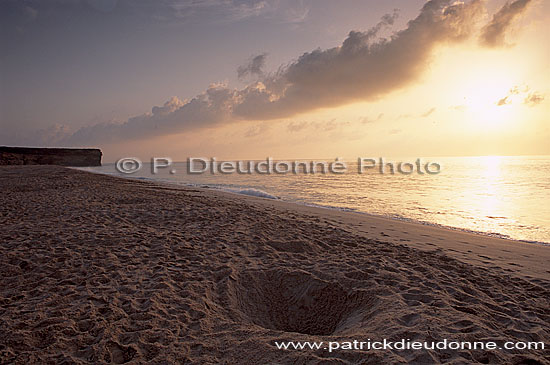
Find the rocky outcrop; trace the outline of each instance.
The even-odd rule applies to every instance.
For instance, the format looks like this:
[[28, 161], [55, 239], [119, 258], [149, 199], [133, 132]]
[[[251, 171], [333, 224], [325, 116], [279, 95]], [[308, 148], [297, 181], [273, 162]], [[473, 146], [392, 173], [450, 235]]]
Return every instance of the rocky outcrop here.
[[102, 153], [100, 149], [84, 149], [62, 148], [36, 148], [10, 147], [0, 146], [0, 165], [50, 165], [73, 166], [101, 166], [101, 161]]

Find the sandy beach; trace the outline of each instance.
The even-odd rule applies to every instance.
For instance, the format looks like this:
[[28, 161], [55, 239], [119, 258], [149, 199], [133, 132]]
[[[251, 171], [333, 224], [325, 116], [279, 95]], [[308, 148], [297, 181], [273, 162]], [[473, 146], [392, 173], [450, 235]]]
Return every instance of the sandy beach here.
[[[550, 364], [550, 247], [507, 240], [360, 214], [296, 205], [278, 201], [200, 189], [181, 188], [129, 180], [53, 166], [0, 166], [0, 226], [0, 363], [31, 364], [163, 363], [198, 364], [475, 364]], [[276, 341], [360, 341], [377, 340], [459, 341], [544, 342], [547, 350], [438, 350], [376, 350], [278, 349]]]

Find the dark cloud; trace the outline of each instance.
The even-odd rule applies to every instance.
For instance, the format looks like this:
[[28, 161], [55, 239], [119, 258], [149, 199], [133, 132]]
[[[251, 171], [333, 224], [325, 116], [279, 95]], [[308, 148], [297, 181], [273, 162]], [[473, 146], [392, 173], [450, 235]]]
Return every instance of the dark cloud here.
[[0, 128], [0, 139], [8, 141], [16, 141], [15, 145], [24, 146], [36, 146], [36, 147], [52, 145], [57, 145], [67, 137], [70, 133], [70, 129], [68, 126], [60, 124], [55, 124], [47, 128], [42, 128], [30, 132], [14, 131], [9, 131], [5, 128]]
[[[409, 22], [407, 28], [397, 33], [389, 39], [373, 41], [373, 36], [380, 28], [380, 24], [365, 33], [351, 31], [341, 46], [325, 50], [316, 50], [302, 55], [297, 60], [270, 77], [265, 78], [260, 85], [253, 85], [241, 91], [242, 100], [234, 109], [234, 116], [247, 119], [251, 118], [272, 119], [290, 116], [323, 107], [332, 107], [360, 100], [373, 100], [395, 90], [406, 86], [415, 80], [423, 72], [435, 46], [445, 42], [456, 42], [463, 39], [471, 33], [475, 22], [483, 12], [481, 1], [475, 0], [467, 4], [457, 3], [450, 5], [448, 0], [433, 0], [426, 3], [417, 18]], [[392, 17], [385, 17], [381, 24], [387, 24]]]
[[275, 1], [259, 0], [116, 0], [0, 0], [0, 26], [9, 30], [43, 15], [42, 23], [48, 21], [62, 24], [66, 21], [77, 19], [84, 22], [99, 15], [102, 20], [106, 17], [118, 23], [126, 23], [130, 17], [143, 23], [158, 22], [169, 25], [195, 23], [207, 24], [227, 23], [257, 18], [281, 22], [296, 23], [304, 20], [309, 10], [309, 4], [301, 0], [279, 0]]
[[239, 66], [237, 70], [238, 78], [242, 79], [248, 76], [256, 77], [260, 77], [264, 75], [263, 68], [264, 68], [267, 56], [267, 53], [263, 53], [252, 57], [246, 65]]
[[113, 11], [117, 4], [118, 0], [86, 0], [86, 3], [93, 8], [102, 12], [109, 12]]
[[[397, 12], [384, 16], [378, 24], [365, 32], [352, 31], [340, 46], [325, 50], [317, 50], [303, 54], [297, 60], [241, 90], [231, 89], [224, 85], [212, 85], [205, 92], [186, 102], [173, 99], [161, 107], [154, 107], [151, 113], [132, 118], [121, 124], [106, 123], [84, 128], [63, 140], [63, 145], [104, 143], [118, 139], [141, 138], [170, 133], [176, 133], [191, 129], [210, 127], [229, 122], [241, 120], [266, 120], [289, 117], [320, 108], [333, 107], [359, 101], [370, 101], [411, 84], [423, 73], [435, 47], [443, 43], [460, 42], [472, 34], [476, 22], [484, 11], [482, 0], [473, 0], [467, 3], [453, 3], [449, 0], [431, 0], [426, 2], [416, 18], [408, 22], [407, 27], [386, 39], [375, 39], [381, 29], [392, 24]], [[256, 74], [261, 72], [265, 57], [261, 55], [241, 70], [241, 74]]]
[[480, 37], [480, 41], [484, 46], [495, 47], [505, 45], [505, 36], [507, 31], [515, 19], [520, 15], [525, 12], [531, 0], [517, 0], [512, 2], [508, 2], [495, 14], [494, 14], [492, 19], [488, 24], [483, 27]]
[[175, 17], [181, 19], [201, 18], [202, 19], [210, 17], [216, 19], [233, 21], [261, 15], [271, 10], [269, 3], [264, 0], [196, 0], [192, 1], [172, 1], [169, 3]]
[[[165, 5], [165, 8], [161, 14], [163, 20], [189, 21], [193, 22], [197, 19], [206, 20], [213, 22], [228, 22], [239, 21], [250, 18], [260, 17], [264, 19], [288, 23], [298, 23], [305, 20], [309, 12], [309, 6], [308, 1], [302, 0], [280, 0], [274, 1], [260, 0], [157, 0], [149, 3], [155, 4], [154, 6], [157, 10], [159, 2]], [[136, 1], [134, 0], [124, 0], [127, 1]]]
[[60, 141], [60, 145], [87, 145], [101, 143], [107, 143], [122, 139], [137, 139], [145, 137], [152, 137], [160, 135], [208, 126], [212, 126], [229, 121], [231, 114], [231, 108], [235, 101], [235, 91], [228, 88], [224, 85], [211, 85], [205, 92], [186, 102], [182, 102], [175, 96], [161, 107], [153, 107], [151, 113], [129, 118], [125, 123], [102, 123], [82, 128]]
[[379, 33], [383, 28], [393, 25], [398, 16], [398, 9], [394, 9], [393, 14], [388, 14], [384, 15], [379, 23], [365, 32], [354, 31], [350, 31], [347, 39], [343, 43], [340, 50], [343, 53], [351, 54], [358, 51], [368, 45]]

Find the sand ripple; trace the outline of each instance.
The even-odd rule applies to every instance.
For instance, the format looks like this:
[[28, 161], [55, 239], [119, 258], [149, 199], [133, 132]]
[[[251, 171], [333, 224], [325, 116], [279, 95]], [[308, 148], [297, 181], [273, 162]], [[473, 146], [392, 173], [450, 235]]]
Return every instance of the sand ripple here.
[[462, 341], [546, 341], [550, 339], [550, 294], [548, 281], [530, 281], [505, 274], [502, 270], [475, 267], [441, 254], [375, 240], [344, 230], [331, 222], [295, 211], [251, 205], [238, 198], [226, 198], [200, 190], [179, 190], [54, 167], [1, 167], [0, 230], [0, 363], [137, 363], [314, 364], [447, 363], [550, 364], [548, 351], [348, 351], [284, 351], [276, 349], [273, 341], [290, 340], [323, 341], [381, 339], [439, 340], [445, 338]]

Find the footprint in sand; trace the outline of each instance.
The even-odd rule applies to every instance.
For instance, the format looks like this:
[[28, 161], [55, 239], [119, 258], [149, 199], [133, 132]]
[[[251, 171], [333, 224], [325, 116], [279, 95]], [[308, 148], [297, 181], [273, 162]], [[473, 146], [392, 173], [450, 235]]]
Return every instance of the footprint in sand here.
[[132, 360], [137, 351], [131, 346], [125, 347], [113, 341], [109, 341], [107, 345], [108, 354], [106, 354], [106, 361], [109, 361], [108, 357], [110, 353], [111, 361], [117, 364], [120, 364], [128, 362]]

